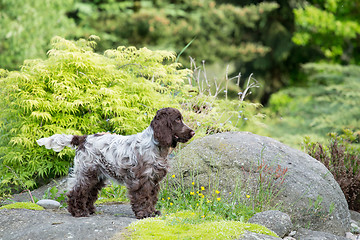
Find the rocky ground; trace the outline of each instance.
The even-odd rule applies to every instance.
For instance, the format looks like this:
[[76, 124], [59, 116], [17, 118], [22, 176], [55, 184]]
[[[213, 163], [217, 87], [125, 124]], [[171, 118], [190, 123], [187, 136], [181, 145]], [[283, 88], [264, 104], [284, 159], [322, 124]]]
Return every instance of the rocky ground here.
[[[38, 211], [23, 209], [14, 209], [10, 210], [4, 209], [0, 209], [0, 240], [56, 240], [60, 239], [93, 240], [98, 240], [111, 239], [117, 233], [121, 231], [136, 219], [129, 204], [110, 204], [97, 206], [97, 214], [84, 218], [75, 218], [70, 215], [66, 209], [58, 209], [54, 210], [48, 209], [42, 211]], [[32, 195], [38, 199], [42, 199], [46, 190], [54, 186], [60, 189], [65, 189], [66, 179], [62, 178], [31, 192]], [[31, 201], [30, 193], [26, 192], [14, 195], [11, 199], [4, 202], [1, 204], [16, 202]]]
[[[130, 223], [137, 221], [133, 213], [129, 204], [107, 204], [98, 206], [96, 214], [85, 218], [74, 218], [68, 213], [66, 209], [57, 209], [53, 210], [49, 209], [38, 211], [23, 209], [16, 209], [10, 210], [4, 209], [0, 209], [0, 240], [56, 240], [60, 239], [93, 240], [101, 240], [112, 239], [115, 235], [117, 239], [122, 239], [121, 234]], [[328, 240], [344, 240], [349, 239], [356, 240], [360, 240], [359, 231], [360, 214], [356, 212], [352, 212], [351, 217], [355, 226], [352, 226], [358, 229], [354, 233], [347, 232], [346, 237], [342, 236], [337, 236], [327, 233], [310, 231], [306, 229], [298, 229], [285, 236], [282, 231], [276, 231], [292, 224], [284, 224], [279, 217], [268, 223], [260, 219], [257, 223], [264, 225], [275, 232], [284, 239], [289, 240], [296, 240], [300, 239], [311, 240], [315, 239]], [[46, 191], [55, 185], [59, 189], [65, 189], [65, 179], [60, 179], [31, 192], [31, 195], [38, 199], [42, 199]], [[32, 201], [29, 192], [24, 192], [19, 194], [14, 195], [12, 199], [4, 202], [0, 202], [1, 205], [14, 202], [25, 202]], [[265, 235], [259, 235], [253, 236], [249, 233], [244, 235], [242, 239], [248, 240], [253, 239], [267, 240], [274, 239], [282, 239], [272, 237]], [[273, 219], [265, 214], [265, 220]], [[290, 231], [291, 227], [285, 231]]]
[[119, 204], [115, 205], [106, 205], [98, 207], [99, 213], [90, 217], [82, 218], [73, 218], [65, 209], [61, 210], [52, 210], [38, 211], [21, 209], [5, 210], [7, 209], [0, 210], [0, 240], [45, 240], [70, 239], [83, 240], [110, 239], [117, 233], [121, 231], [132, 222], [136, 220], [129, 205], [125, 204]]

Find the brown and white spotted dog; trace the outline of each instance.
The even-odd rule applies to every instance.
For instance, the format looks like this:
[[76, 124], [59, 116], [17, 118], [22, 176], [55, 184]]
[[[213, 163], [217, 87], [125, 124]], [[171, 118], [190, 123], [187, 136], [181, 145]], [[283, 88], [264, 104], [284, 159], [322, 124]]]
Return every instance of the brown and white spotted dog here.
[[169, 167], [167, 157], [173, 147], [174, 149], [178, 142], [186, 142], [194, 136], [195, 132], [183, 123], [183, 119], [181, 114], [177, 109], [171, 108], [165, 108], [158, 110], [149, 127], [142, 132], [134, 135], [125, 136], [110, 134], [99, 134], [79, 136], [75, 135], [56, 134], [50, 137], [37, 140], [39, 145], [58, 152], [62, 150], [65, 146], [76, 148], [76, 154], [74, 160], [74, 172], [71, 177], [70, 188], [67, 194], [68, 198], [68, 210], [74, 217], [84, 217], [96, 212], [94, 204], [97, 199], [99, 190], [105, 186], [105, 179], [110, 178], [126, 186], [134, 215], [139, 219], [162, 214], [154, 208], [158, 199], [159, 183], [167, 173]]

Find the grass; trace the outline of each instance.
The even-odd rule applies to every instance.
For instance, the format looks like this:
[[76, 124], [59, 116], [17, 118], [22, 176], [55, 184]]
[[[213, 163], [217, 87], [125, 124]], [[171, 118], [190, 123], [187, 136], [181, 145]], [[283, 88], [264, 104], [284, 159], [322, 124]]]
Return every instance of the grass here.
[[161, 217], [144, 219], [140, 221], [134, 222], [127, 228], [128, 232], [118, 235], [113, 239], [118, 239], [122, 238], [129, 239], [157, 239], [161, 240], [180, 239], [235, 239], [244, 234], [245, 231], [249, 231], [277, 237], [277, 235], [265, 227], [255, 224], [246, 223], [238, 221], [226, 220], [221, 219], [221, 217], [214, 215], [207, 219], [198, 212], [188, 211], [182, 211]]

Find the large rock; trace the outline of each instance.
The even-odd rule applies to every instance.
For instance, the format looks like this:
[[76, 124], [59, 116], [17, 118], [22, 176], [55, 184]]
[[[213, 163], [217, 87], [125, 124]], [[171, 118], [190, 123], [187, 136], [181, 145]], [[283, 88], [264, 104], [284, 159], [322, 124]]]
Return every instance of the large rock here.
[[172, 163], [171, 175], [183, 176], [185, 184], [190, 185], [194, 181], [207, 189], [216, 186], [222, 193], [222, 197], [237, 195], [237, 198], [246, 200], [246, 194], [250, 201], [255, 193], [259, 194], [259, 187], [263, 188], [263, 192], [267, 193], [271, 190], [264, 190], [268, 185], [267, 181], [273, 177], [273, 185], [282, 190], [278, 194], [273, 204], [281, 204], [281, 210], [289, 214], [295, 227], [306, 227], [315, 230], [324, 231], [343, 236], [350, 227], [350, 216], [347, 203], [341, 189], [331, 174], [323, 164], [301, 151], [291, 148], [273, 139], [246, 132], [229, 132], [211, 135], [194, 141], [181, 150]]
[[308, 240], [349, 240], [345, 237], [341, 236], [337, 236], [330, 233], [317, 231], [313, 231], [306, 229], [300, 228], [302, 229], [298, 229], [298, 230], [295, 235], [294, 234], [295, 239]]
[[246, 232], [239, 238], [236, 240], [281, 240], [281, 238], [275, 237], [268, 235], [261, 234], [248, 231], [244, 231]]
[[292, 223], [289, 215], [285, 213], [275, 210], [268, 210], [270, 211], [266, 211], [255, 214], [252, 218], [250, 218], [248, 222], [257, 224], [262, 225], [266, 227], [274, 232], [280, 237], [282, 238], [289, 234], [292, 229]]

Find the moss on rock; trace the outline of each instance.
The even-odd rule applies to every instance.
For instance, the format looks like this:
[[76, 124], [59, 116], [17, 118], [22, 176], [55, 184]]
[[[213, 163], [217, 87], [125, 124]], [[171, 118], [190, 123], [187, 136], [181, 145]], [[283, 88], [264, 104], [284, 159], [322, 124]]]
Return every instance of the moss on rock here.
[[39, 210], [44, 210], [44, 208], [34, 203], [30, 202], [18, 202], [14, 203], [2, 206], [0, 209], [22, 209]]
[[275, 233], [263, 226], [255, 224], [245, 223], [237, 221], [231, 221], [219, 219], [215, 220], [202, 220], [202, 216], [196, 216], [198, 214], [188, 211], [171, 214], [163, 217], [149, 218], [131, 223], [127, 229], [129, 231], [121, 238], [130, 239], [158, 239], [160, 240], [175, 239], [235, 239], [240, 236], [242, 236], [247, 231], [269, 235], [277, 237]]

